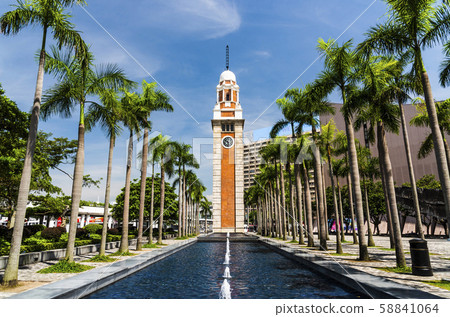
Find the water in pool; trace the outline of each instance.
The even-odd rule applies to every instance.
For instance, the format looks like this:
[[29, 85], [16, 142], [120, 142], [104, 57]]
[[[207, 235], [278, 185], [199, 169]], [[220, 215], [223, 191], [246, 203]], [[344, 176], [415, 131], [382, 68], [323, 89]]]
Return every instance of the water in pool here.
[[197, 243], [174, 254], [134, 274], [88, 296], [87, 298], [102, 299], [218, 299], [220, 295], [225, 273], [231, 276], [228, 281], [231, 291], [231, 298], [242, 299], [257, 299], [284, 298], [288, 299], [317, 298], [358, 298], [359, 296], [329, 280], [301, 266], [295, 262], [273, 251], [259, 243], [253, 243], [231, 242], [229, 246], [229, 272], [224, 264], [224, 259], [226, 252], [226, 243], [213, 242], [209, 243]]

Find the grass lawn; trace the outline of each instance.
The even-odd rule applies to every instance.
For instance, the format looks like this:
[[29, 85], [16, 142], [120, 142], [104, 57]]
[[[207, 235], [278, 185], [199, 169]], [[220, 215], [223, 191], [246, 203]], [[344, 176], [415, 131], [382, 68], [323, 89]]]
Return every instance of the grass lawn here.
[[340, 254], [336, 253], [328, 253], [329, 255], [336, 256], [357, 256], [357, 254], [343, 253]]
[[382, 271], [388, 272], [404, 274], [412, 273], [412, 268], [410, 267], [377, 267], [377, 269], [384, 270]]
[[380, 247], [376, 247], [380, 249], [380, 250], [389, 251], [395, 251], [395, 249], [391, 248]]
[[114, 262], [117, 260], [115, 259], [105, 255], [101, 256], [100, 255], [96, 255], [90, 259], [82, 261], [83, 262]]
[[424, 281], [422, 282], [433, 286], [434, 286], [442, 288], [450, 291], [450, 281], [442, 280], [435, 280], [433, 281]]
[[147, 244], [149, 243], [145, 244], [141, 247], [146, 248], [160, 248], [160, 246], [159, 246], [155, 243]]
[[95, 267], [81, 264], [74, 262], [69, 262], [66, 260], [60, 260], [60, 261], [53, 265], [47, 268], [39, 270], [37, 273], [47, 274], [50, 273], [78, 273], [86, 271], [91, 269]]
[[137, 255], [136, 253], [132, 253], [128, 251], [126, 252], [122, 252], [118, 251], [109, 255], [110, 256], [133, 256]]

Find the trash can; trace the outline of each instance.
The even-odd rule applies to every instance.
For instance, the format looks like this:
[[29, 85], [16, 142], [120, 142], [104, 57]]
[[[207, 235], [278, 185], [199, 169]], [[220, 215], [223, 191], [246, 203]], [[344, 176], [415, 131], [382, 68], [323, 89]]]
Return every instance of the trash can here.
[[427, 244], [427, 241], [419, 238], [409, 240], [410, 246], [410, 250], [412, 266], [412, 274], [419, 276], [433, 276]]

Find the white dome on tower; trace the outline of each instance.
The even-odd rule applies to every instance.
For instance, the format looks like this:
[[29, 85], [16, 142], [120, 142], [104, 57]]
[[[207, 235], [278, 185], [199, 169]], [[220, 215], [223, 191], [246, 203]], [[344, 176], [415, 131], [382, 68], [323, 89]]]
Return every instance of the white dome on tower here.
[[225, 80], [230, 80], [236, 82], [236, 77], [234, 73], [229, 70], [227, 70], [221, 73], [220, 78], [219, 82], [221, 82]]

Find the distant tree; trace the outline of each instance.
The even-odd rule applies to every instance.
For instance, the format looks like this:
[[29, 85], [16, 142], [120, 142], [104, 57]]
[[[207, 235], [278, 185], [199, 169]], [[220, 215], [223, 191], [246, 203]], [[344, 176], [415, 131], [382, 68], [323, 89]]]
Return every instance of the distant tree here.
[[[164, 198], [165, 202], [164, 206], [166, 219], [177, 220], [178, 204], [178, 197], [175, 192], [175, 188], [171, 186], [168, 182], [165, 182], [165, 189]], [[140, 180], [136, 179], [130, 183], [130, 198], [129, 221], [137, 220], [139, 217], [140, 195]], [[156, 174], [154, 178], [154, 201], [153, 205], [155, 217], [159, 217], [160, 211], [161, 181], [159, 174]], [[122, 188], [121, 193], [116, 198], [116, 203], [112, 209], [113, 218], [122, 223], [123, 219], [124, 193], [125, 188]], [[148, 217], [151, 210], [151, 197], [152, 177], [147, 177], [146, 183], [144, 216]]]

